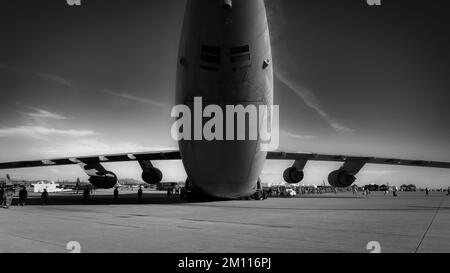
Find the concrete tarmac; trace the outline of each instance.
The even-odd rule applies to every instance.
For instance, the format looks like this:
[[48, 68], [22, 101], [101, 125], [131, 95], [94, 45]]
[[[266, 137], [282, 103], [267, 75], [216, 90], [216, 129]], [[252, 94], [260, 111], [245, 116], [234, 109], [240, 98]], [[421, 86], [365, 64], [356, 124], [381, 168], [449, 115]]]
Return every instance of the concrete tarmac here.
[[311, 195], [295, 198], [272, 198], [262, 201], [187, 202], [159, 193], [145, 192], [143, 201], [139, 203], [135, 193], [121, 193], [119, 200], [113, 201], [112, 191], [103, 191], [95, 194], [88, 203], [84, 203], [81, 196], [73, 193], [50, 194], [49, 205], [40, 205], [39, 196], [32, 194], [26, 207], [13, 206], [8, 209], [0, 209], [0, 252], [69, 252], [66, 245], [71, 241], [79, 242], [82, 252], [164, 252], [198, 252], [202, 253], [227, 252], [282, 252], [357, 252], [368, 253], [367, 244], [372, 241], [379, 242], [382, 252], [450, 252], [450, 198], [443, 193], [432, 193], [427, 198], [423, 192], [413, 193], [400, 192], [398, 197], [386, 196], [382, 193], [373, 193], [367, 197], [350, 193]]

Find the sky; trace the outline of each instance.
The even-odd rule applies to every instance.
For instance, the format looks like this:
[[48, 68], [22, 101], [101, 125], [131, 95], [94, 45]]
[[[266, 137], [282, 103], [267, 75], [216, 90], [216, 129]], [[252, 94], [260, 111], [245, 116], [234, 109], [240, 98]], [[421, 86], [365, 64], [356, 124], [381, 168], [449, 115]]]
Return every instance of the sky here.
[[[0, 162], [88, 155], [177, 149], [177, 144], [170, 136], [171, 119], [170, 110], [174, 103], [178, 47], [186, 1], [175, 0], [153, 1], [118, 1], [83, 0], [80, 7], [69, 7], [64, 0], [45, 0], [39, 1], [5, 0], [0, 11]], [[331, 0], [266, 0], [270, 28], [275, 72], [275, 104], [280, 105], [280, 150], [289, 151], [450, 161], [450, 102], [448, 67], [450, 60], [447, 11], [444, 1], [383, 1], [380, 7], [368, 6], [365, 0], [335, 1]], [[357, 184], [386, 183], [393, 185], [412, 183], [419, 186], [450, 187], [450, 170], [421, 168], [367, 165], [358, 175]], [[56, 167], [0, 171], [1, 178], [9, 172], [15, 179], [88, 179], [78, 166]], [[322, 184], [329, 172], [340, 167], [340, 163], [308, 162], [304, 184]], [[164, 173], [166, 181], [183, 181], [186, 175], [180, 161], [155, 162]], [[121, 178], [140, 178], [141, 171], [137, 162], [104, 164]], [[282, 171], [293, 162], [271, 162], [264, 167], [262, 182], [273, 183], [282, 182]]]

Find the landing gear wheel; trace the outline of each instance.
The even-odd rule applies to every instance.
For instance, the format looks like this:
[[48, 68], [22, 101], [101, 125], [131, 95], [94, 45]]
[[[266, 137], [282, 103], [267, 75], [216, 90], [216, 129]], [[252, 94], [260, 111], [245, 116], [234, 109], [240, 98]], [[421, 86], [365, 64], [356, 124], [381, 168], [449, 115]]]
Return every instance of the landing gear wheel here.
[[254, 199], [257, 200], [261, 200], [261, 195], [259, 191], [257, 191], [254, 195]]

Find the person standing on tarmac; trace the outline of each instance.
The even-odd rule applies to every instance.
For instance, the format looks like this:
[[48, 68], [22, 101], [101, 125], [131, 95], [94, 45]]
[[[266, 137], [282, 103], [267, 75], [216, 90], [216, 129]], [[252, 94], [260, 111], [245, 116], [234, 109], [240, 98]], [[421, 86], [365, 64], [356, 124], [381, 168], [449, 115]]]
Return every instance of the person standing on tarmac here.
[[119, 194], [118, 187], [115, 187], [113, 195], [114, 195], [114, 200], [117, 200], [119, 198]]
[[90, 191], [89, 188], [85, 188], [83, 192], [83, 200], [86, 201], [88, 200], [90, 195]]
[[269, 195], [267, 190], [265, 189], [263, 189], [263, 198], [264, 200], [268, 198]]
[[48, 201], [48, 194], [47, 189], [44, 189], [44, 190], [41, 195], [41, 200], [43, 205], [47, 205]]
[[19, 192], [19, 201], [18, 205], [21, 206], [22, 206], [26, 205], [26, 201], [28, 196], [28, 191], [27, 193], [26, 187], [23, 187]]
[[140, 186], [138, 190], [138, 194], [137, 192], [138, 196], [138, 200], [141, 201], [143, 193], [142, 186]]
[[0, 206], [3, 206], [4, 204], [4, 202], [5, 198], [4, 200], [5, 191], [3, 187], [0, 187]]

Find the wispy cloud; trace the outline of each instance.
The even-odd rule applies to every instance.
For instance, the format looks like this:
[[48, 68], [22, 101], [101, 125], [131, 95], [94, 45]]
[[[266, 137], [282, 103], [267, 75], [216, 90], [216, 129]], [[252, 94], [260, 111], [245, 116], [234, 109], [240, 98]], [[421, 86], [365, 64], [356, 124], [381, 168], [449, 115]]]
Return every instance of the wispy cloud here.
[[3, 64], [0, 63], [0, 70], [8, 71], [18, 73], [24, 72], [12, 66], [7, 65]]
[[37, 77], [42, 80], [43, 80], [70, 88], [74, 88], [76, 86], [72, 82], [60, 76], [44, 73], [37, 72], [33, 72], [13, 66], [2, 64], [0, 64], [0, 70], [23, 74], [28, 74]]
[[51, 168], [50, 171], [51, 172], [54, 174], [59, 175], [62, 173], [61, 170], [55, 168]]
[[76, 130], [72, 129], [68, 130], [63, 130], [54, 128], [38, 126], [20, 126], [16, 127], [0, 128], [0, 137], [19, 137], [38, 138], [55, 136], [66, 137], [82, 137], [95, 135], [96, 133], [92, 131], [86, 130]]
[[307, 140], [305, 139], [313, 139], [317, 137], [310, 135], [302, 135], [294, 133], [284, 130], [280, 130], [281, 135], [284, 136], [291, 138]]
[[283, 35], [283, 30], [287, 24], [282, 6], [282, 1], [278, 0], [265, 0], [267, 9], [272, 42], [272, 52], [274, 56], [275, 73], [275, 77], [285, 85], [301, 99], [304, 101], [307, 106], [314, 110], [328, 123], [330, 127], [339, 132], [352, 132], [354, 130], [338, 122], [326, 111], [312, 91], [302, 85], [296, 80], [300, 74], [296, 64], [292, 61], [291, 56], [284, 44]]
[[60, 157], [77, 156], [105, 155], [119, 153], [127, 153], [150, 152], [161, 151], [178, 150], [174, 147], [150, 146], [145, 146], [137, 143], [129, 142], [121, 142], [123, 141], [114, 142], [92, 138], [83, 138], [68, 142], [51, 143], [53, 144], [50, 146], [45, 146], [37, 148], [33, 152], [49, 158]]
[[318, 100], [314, 94], [309, 89], [305, 88], [293, 80], [292, 80], [285, 74], [280, 70], [275, 73], [275, 77], [279, 80], [304, 101], [307, 106], [315, 110], [322, 118], [328, 122], [328, 123], [334, 130], [342, 132], [353, 132], [354, 130], [350, 128], [345, 126], [338, 122], [328, 114], [320, 104]]
[[34, 108], [35, 112], [27, 112], [22, 114], [24, 114], [31, 117], [41, 119], [48, 119], [63, 120], [67, 120], [72, 118], [68, 117], [67, 117], [57, 113], [47, 111], [42, 109]]
[[74, 83], [73, 83], [68, 80], [56, 75], [53, 75], [41, 73], [35, 73], [33, 74], [40, 78], [47, 81], [65, 86], [70, 88], [74, 88], [75, 87]]
[[170, 108], [170, 106], [169, 105], [152, 99], [139, 97], [128, 93], [122, 93], [110, 91], [104, 91], [104, 93], [120, 98], [131, 101], [154, 106], [162, 108]]

